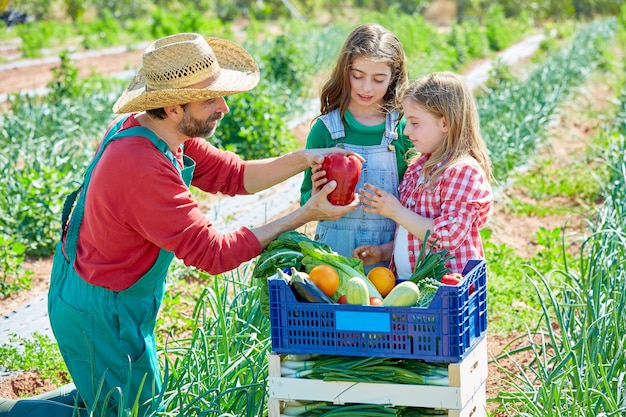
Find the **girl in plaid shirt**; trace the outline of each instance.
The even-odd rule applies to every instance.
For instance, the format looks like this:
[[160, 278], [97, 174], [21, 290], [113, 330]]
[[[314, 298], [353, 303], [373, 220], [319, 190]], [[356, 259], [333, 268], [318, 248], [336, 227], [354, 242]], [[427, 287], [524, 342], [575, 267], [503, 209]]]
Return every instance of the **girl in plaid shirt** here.
[[356, 248], [352, 254], [367, 264], [390, 260], [390, 266], [399, 280], [406, 280], [411, 276], [427, 231], [431, 231], [427, 244], [434, 245], [435, 250], [447, 250], [455, 257], [446, 264], [453, 272], [461, 273], [467, 261], [471, 259], [485, 259], [479, 231], [486, 223], [493, 199], [490, 182], [491, 170], [487, 148], [481, 135], [477, 110], [472, 94], [460, 75], [449, 72], [441, 72], [422, 77], [412, 83], [400, 97], [406, 122], [404, 132], [410, 139], [418, 153], [412, 160], [399, 186], [399, 198], [370, 184], [366, 184], [359, 192], [364, 211], [379, 214], [397, 222], [395, 241], [380, 245], [364, 245]]

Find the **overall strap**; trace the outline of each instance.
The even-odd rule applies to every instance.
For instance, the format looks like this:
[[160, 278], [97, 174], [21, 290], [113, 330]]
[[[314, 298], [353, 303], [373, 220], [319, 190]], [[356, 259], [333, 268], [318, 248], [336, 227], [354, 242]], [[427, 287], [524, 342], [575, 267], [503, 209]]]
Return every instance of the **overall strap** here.
[[[336, 108], [329, 113], [320, 116], [320, 118], [328, 130], [333, 140], [338, 140], [345, 137], [345, 127], [341, 120], [340, 115], [339, 108]], [[384, 145], [391, 146], [393, 142], [398, 139], [397, 126], [399, 117], [399, 113], [396, 109], [386, 114], [384, 139], [385, 139]]]
[[392, 110], [386, 114], [386, 118], [385, 131], [383, 138], [382, 145], [387, 146], [387, 148], [390, 152], [395, 150], [395, 146], [393, 142], [398, 139], [397, 126], [398, 126], [399, 112], [396, 110]]
[[340, 112], [339, 108], [335, 108], [335, 109], [328, 113], [320, 116], [320, 118], [330, 133], [331, 139], [336, 140], [341, 139], [345, 137], [345, 129], [340, 116]]
[[394, 141], [398, 139], [397, 127], [399, 115], [399, 113], [396, 109], [386, 114], [385, 137], [389, 140], [389, 144]]
[[[108, 145], [113, 141], [122, 138], [132, 136], [140, 136], [148, 138], [177, 168], [180, 172], [181, 169], [175, 157], [168, 147], [166, 143], [160, 139], [150, 130], [142, 126], [136, 126], [119, 131], [125, 119], [121, 119], [112, 127], [104, 138], [96, 154], [85, 172], [83, 182], [79, 188], [71, 193], [67, 196], [63, 206], [61, 229], [61, 241], [65, 236], [65, 255], [68, 260], [72, 262], [75, 260], [79, 229], [83, 219], [85, 195], [94, 169], [102, 154]], [[72, 212], [75, 201], [77, 209]]]

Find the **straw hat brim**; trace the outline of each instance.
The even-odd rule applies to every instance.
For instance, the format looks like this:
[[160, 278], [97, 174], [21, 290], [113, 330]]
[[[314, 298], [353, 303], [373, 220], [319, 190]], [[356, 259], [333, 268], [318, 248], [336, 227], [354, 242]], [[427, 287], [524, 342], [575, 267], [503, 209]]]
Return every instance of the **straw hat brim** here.
[[202, 89], [184, 88], [163, 89], [150, 91], [146, 91], [146, 83], [141, 69], [113, 106], [113, 112], [118, 113], [127, 113], [155, 109], [173, 105], [179, 105], [222, 97], [248, 91], [255, 87], [259, 82], [260, 74], [257, 64], [247, 51], [235, 43], [221, 38], [209, 37], [205, 39], [215, 54], [221, 69], [218, 78], [207, 87]]

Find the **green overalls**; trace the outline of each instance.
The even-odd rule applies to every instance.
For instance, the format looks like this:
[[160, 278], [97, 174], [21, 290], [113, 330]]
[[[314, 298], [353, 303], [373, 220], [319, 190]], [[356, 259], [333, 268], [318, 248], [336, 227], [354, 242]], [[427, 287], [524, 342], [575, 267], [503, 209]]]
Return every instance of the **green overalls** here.
[[[62, 355], [78, 391], [80, 397], [89, 410], [96, 406], [97, 416], [105, 406], [110, 410], [109, 415], [117, 415], [118, 408], [130, 409], [138, 397], [141, 416], [144, 412], [158, 409], [162, 383], [156, 350], [154, 330], [156, 318], [164, 293], [166, 275], [174, 254], [161, 249], [158, 257], [151, 269], [129, 288], [122, 291], [113, 291], [87, 283], [75, 272], [74, 265], [79, 231], [83, 216], [85, 197], [94, 167], [109, 143], [127, 136], [143, 136], [149, 138], [153, 143], [179, 170], [186, 185], [190, 184], [196, 162], [184, 155], [184, 166], [181, 170], [175, 158], [164, 142], [147, 129], [139, 126], [118, 132], [124, 120], [120, 120], [105, 138], [99, 150], [87, 170], [82, 187], [69, 195], [65, 202], [62, 222], [64, 226], [65, 246], [62, 238], [56, 249], [51, 277], [48, 305], [51, 324]], [[57, 403], [49, 402], [50, 412], [37, 409], [37, 415], [51, 416], [72, 414], [52, 414], [52, 409]], [[70, 219], [70, 213], [78, 194], [78, 200]], [[69, 408], [58, 403], [59, 407]], [[26, 416], [22, 410], [19, 415]]]

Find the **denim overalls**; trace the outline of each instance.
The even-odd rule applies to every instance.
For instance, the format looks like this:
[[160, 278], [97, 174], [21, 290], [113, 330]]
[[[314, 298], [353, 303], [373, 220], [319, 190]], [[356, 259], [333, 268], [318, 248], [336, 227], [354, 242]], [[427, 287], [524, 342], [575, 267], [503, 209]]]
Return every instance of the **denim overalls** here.
[[[361, 176], [357, 185], [357, 190], [363, 187], [366, 182], [382, 189], [398, 197], [398, 187], [399, 183], [396, 156], [393, 142], [398, 138], [396, 127], [399, 114], [395, 111], [387, 113], [386, 118], [385, 131], [380, 144], [372, 146], [365, 146], [346, 144], [341, 141], [345, 136], [345, 129], [340, 117], [338, 108], [320, 117], [338, 146], [354, 151], [365, 158], [362, 168]], [[328, 245], [336, 252], [343, 256], [351, 257], [354, 249], [358, 246], [365, 244], [381, 245], [394, 239], [396, 225], [394, 221], [377, 214], [366, 213], [359, 207], [356, 211], [346, 214], [338, 220], [330, 221], [320, 221], [317, 226], [315, 239]], [[388, 266], [388, 261], [375, 265], [364, 266], [366, 274], [375, 266]]]
[[[164, 142], [147, 129], [139, 126], [118, 132], [123, 120], [110, 130], [87, 170], [82, 187], [67, 197], [64, 207], [62, 225], [66, 224], [78, 193], [82, 189], [65, 232], [65, 246], [62, 239], [58, 246], [54, 257], [48, 303], [51, 325], [62, 355], [80, 395], [88, 407], [108, 407], [111, 415], [116, 415], [117, 408], [130, 409], [138, 396], [141, 412], [157, 409], [162, 384], [156, 349], [154, 330], [156, 318], [164, 293], [166, 275], [174, 254], [162, 249], [150, 270], [128, 289], [120, 291], [112, 291], [103, 287], [91, 285], [80, 277], [74, 269], [78, 236], [84, 210], [84, 203], [92, 172], [107, 145], [113, 141], [128, 136], [143, 136], [150, 139], [157, 148], [178, 168], [185, 183], [189, 187], [196, 162], [184, 155], [184, 168], [180, 168], [175, 157]], [[124, 403], [120, 404], [120, 394], [112, 391], [117, 389], [124, 393]], [[104, 401], [112, 392], [111, 399]]]

